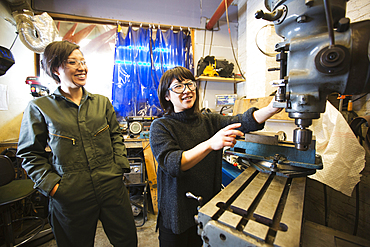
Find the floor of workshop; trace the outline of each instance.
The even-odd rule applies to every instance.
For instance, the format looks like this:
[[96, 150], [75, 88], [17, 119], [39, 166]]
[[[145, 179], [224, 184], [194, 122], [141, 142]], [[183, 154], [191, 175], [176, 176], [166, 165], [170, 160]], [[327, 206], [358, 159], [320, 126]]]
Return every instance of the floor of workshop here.
[[[359, 247], [370, 246], [370, 241], [345, 233], [308, 221], [305, 221], [304, 226], [304, 233], [302, 237], [302, 247], [309, 247], [313, 246], [318, 247], [329, 247], [344, 246]], [[150, 212], [149, 211], [147, 219], [143, 226], [137, 227], [138, 241], [138, 247], [159, 247], [158, 232], [155, 232], [156, 222], [156, 215]], [[112, 246], [105, 234], [100, 222], [99, 221], [97, 228], [94, 247], [110, 247]], [[54, 239], [53, 239], [48, 242], [37, 246], [40, 247], [56, 247], [57, 245]]]
[[[137, 227], [138, 243], [138, 247], [159, 247], [158, 232], [155, 232], [156, 222], [156, 216], [152, 212], [148, 212], [147, 217], [147, 221], [141, 226]], [[99, 222], [97, 228], [94, 247], [108, 247], [112, 246], [103, 230], [101, 222]], [[48, 242], [39, 246], [41, 247], [58, 247], [54, 238]]]

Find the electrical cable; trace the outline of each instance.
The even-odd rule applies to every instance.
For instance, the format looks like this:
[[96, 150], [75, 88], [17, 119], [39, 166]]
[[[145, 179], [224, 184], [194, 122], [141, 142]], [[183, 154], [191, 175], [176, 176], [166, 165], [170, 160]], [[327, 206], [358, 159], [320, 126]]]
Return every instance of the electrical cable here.
[[272, 24], [267, 24], [265, 25], [259, 29], [255, 37], [255, 43], [259, 51], [265, 55], [270, 57], [274, 57], [278, 54], [279, 54], [278, 52], [274, 52], [272, 53], [266, 52], [261, 49], [258, 44], [258, 35], [261, 30], [269, 26], [275, 26]]
[[325, 226], [328, 227], [328, 212], [327, 197], [327, 188], [326, 184], [323, 184], [324, 194], [324, 210], [325, 214], [324, 212], [325, 222]]
[[359, 198], [359, 183], [357, 183], [355, 187], [356, 197], [356, 212], [355, 219], [354, 230], [353, 235], [356, 236], [357, 234], [358, 227], [359, 221], [359, 203], [360, 205]]
[[231, 108], [231, 106], [229, 105], [225, 105], [227, 106], [222, 106], [220, 110], [220, 114], [222, 115], [223, 114], [223, 110], [227, 109], [225, 110], [227, 110]]
[[362, 98], [368, 94], [369, 93], [366, 93], [361, 96], [351, 101], [353, 102], [358, 100]]
[[[132, 155], [134, 157], [135, 157], [139, 156], [139, 154], [144, 152], [144, 151], [150, 144], [149, 142], [147, 145], [138, 152]], [[144, 138], [144, 140], [147, 140], [147, 138]]]
[[157, 166], [155, 165], [156, 161], [154, 155], [152, 157], [155, 171], [155, 174], [157, 174]]
[[204, 42], [203, 49], [203, 53], [202, 57], [204, 58], [205, 45], [206, 41], [206, 31], [207, 31], [205, 28], [204, 35]]
[[211, 50], [213, 42], [213, 36], [214, 32], [212, 28], [211, 39], [209, 51], [209, 55], [211, 55]]
[[10, 48], [8, 49], [11, 50], [13, 46], [14, 45], [17, 38], [19, 34], [20, 33], [16, 32], [16, 36]]
[[[154, 163], [155, 174], [157, 174], [157, 167], [156, 164], [155, 166], [156, 162], [154, 155], [152, 155], [153, 165]], [[142, 150], [143, 153], [145, 149], [149, 147], [150, 143], [149, 141], [148, 143]], [[148, 140], [148, 138], [145, 138], [145, 140]]]
[[246, 79], [241, 71], [238, 61], [236, 57], [232, 41], [230, 28], [229, 24], [228, 11], [227, 0], [224, 0], [225, 4], [226, 14], [227, 23], [229, 35], [231, 45], [234, 58], [240, 73], [243, 79]]
[[[357, 98], [353, 100], [352, 99], [352, 103], [364, 97], [365, 95], [366, 97], [368, 93], [363, 94], [362, 96], [360, 96]], [[348, 103], [344, 103], [343, 106], [343, 107], [347, 107], [348, 105]]]
[[203, 9], [203, 4], [202, 0], [200, 0], [200, 13], [201, 17], [202, 15], [203, 11], [202, 13]]
[[207, 83], [209, 81], [205, 81], [205, 83], [203, 92], [203, 96], [202, 100], [203, 98], [202, 105], [204, 105], [204, 103], [205, 98]]
[[[356, 236], [357, 234], [358, 227], [359, 223], [359, 219], [360, 209], [359, 211], [360, 200], [359, 183], [357, 183], [355, 187], [356, 198], [355, 219], [353, 235]], [[365, 139], [362, 133], [362, 129], [361, 126], [366, 123], [366, 120], [364, 120], [357, 123], [357, 124], [353, 126], [351, 122], [351, 128], [354, 133], [356, 136], [361, 146], [365, 146], [364, 145], [363, 141], [365, 141]], [[360, 98], [364, 96], [364, 95], [360, 97]]]

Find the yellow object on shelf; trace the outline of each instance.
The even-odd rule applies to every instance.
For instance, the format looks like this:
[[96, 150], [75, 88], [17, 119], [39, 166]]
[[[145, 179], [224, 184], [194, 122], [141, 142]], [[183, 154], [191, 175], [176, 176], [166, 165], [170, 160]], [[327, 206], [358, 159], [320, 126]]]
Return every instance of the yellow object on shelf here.
[[220, 75], [216, 72], [215, 67], [214, 65], [208, 65], [204, 70], [202, 75], [206, 76], [210, 76], [212, 77]]

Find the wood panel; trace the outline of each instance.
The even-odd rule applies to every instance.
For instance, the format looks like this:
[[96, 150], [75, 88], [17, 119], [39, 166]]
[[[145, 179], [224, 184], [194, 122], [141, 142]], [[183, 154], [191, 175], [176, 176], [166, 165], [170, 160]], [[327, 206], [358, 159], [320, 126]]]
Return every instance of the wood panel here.
[[154, 214], [156, 215], [158, 214], [157, 187], [157, 171], [158, 165], [154, 157], [148, 141], [142, 141], [142, 144], [144, 155], [146, 167], [150, 191], [152, 202]]

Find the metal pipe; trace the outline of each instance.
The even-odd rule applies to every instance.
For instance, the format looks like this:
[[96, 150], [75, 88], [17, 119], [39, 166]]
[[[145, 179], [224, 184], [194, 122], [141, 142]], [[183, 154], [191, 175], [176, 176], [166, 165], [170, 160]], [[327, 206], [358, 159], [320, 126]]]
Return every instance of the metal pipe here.
[[8, 3], [11, 9], [11, 12], [17, 11], [22, 12], [23, 10], [27, 10], [32, 11], [31, 7], [27, 1], [23, 0], [6, 0]]
[[226, 1], [227, 1], [227, 7], [229, 7], [233, 1], [233, 0], [222, 0], [220, 4], [211, 18], [207, 24], [206, 27], [207, 30], [211, 30], [220, 18], [224, 13], [226, 11], [225, 2]]
[[10, 7], [12, 12], [12, 15], [17, 25], [17, 32], [19, 33], [19, 37], [23, 44], [32, 51], [36, 53], [42, 53], [47, 45], [54, 40], [58, 32], [54, 23], [54, 21], [45, 11], [43, 14], [35, 16], [33, 11], [27, 1], [23, 0], [6, 0]]

